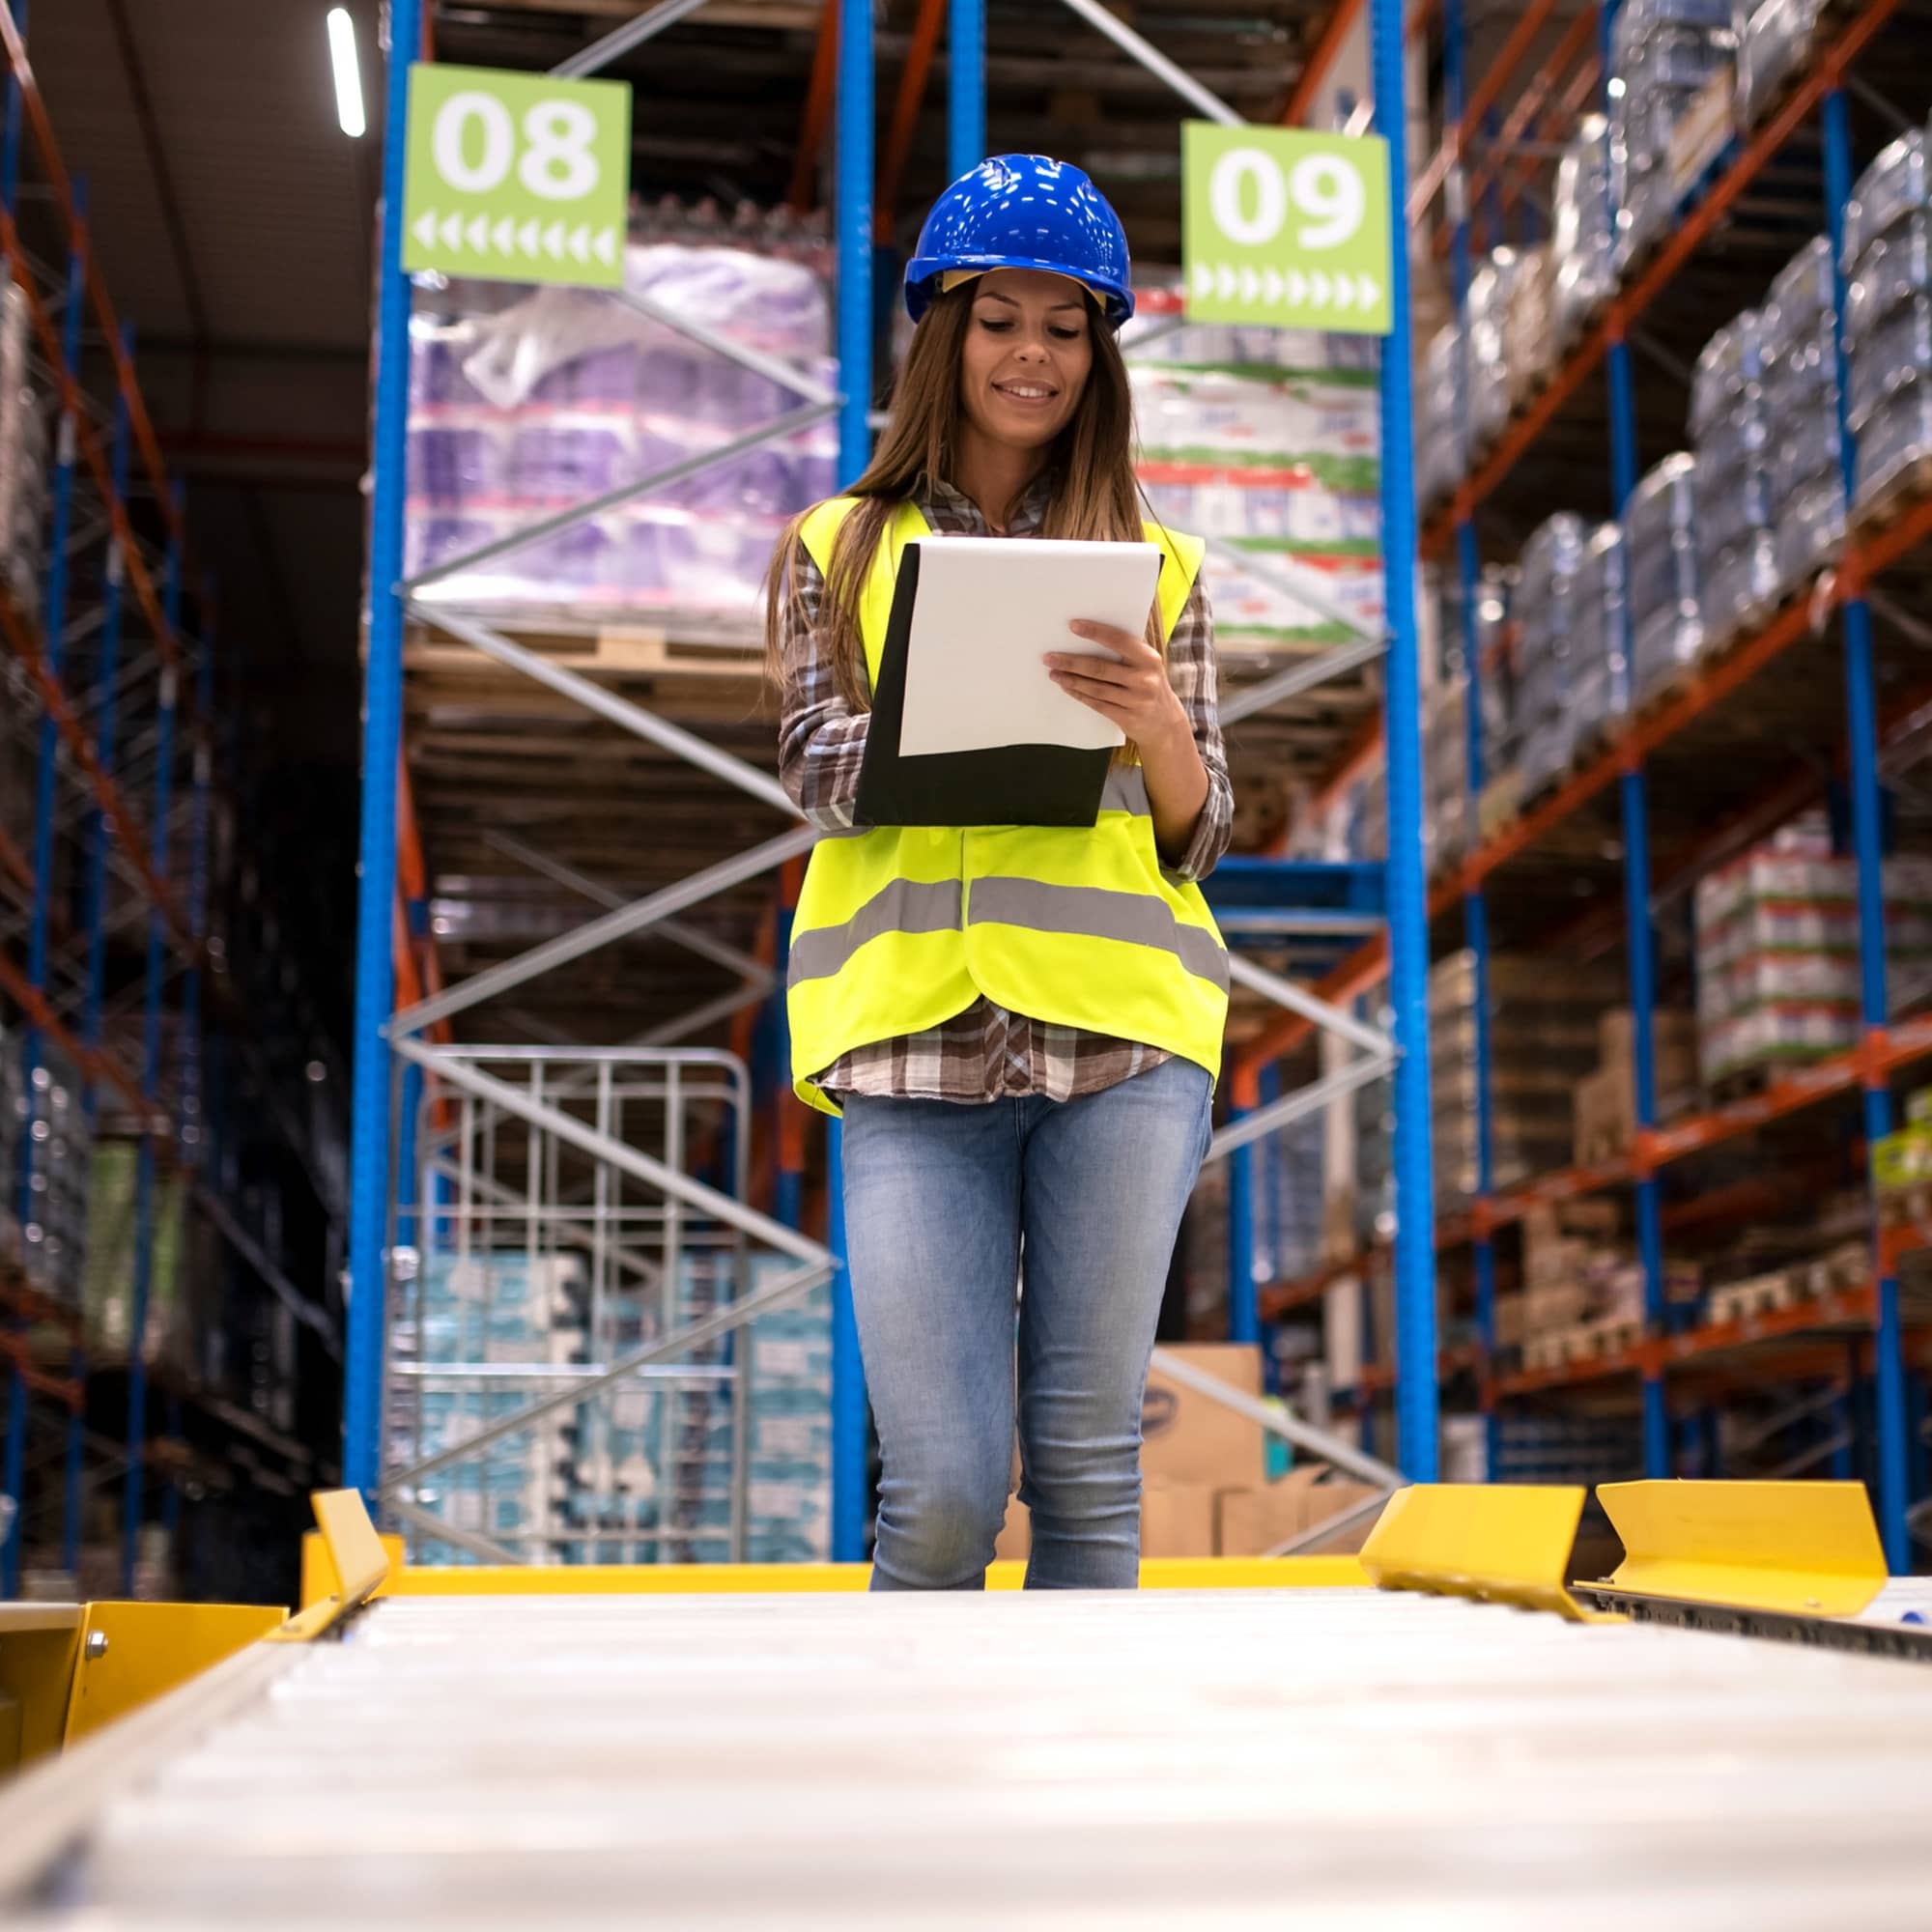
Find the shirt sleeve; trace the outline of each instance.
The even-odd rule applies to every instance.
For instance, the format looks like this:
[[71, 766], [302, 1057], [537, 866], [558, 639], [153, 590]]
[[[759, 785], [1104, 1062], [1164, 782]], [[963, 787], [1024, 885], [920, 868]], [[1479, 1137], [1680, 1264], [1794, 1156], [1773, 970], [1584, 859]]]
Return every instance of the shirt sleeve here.
[[781, 688], [779, 749], [780, 779], [784, 790], [811, 825], [828, 832], [854, 827], [859, 781], [867, 736], [868, 714], [855, 711], [838, 692], [835, 668], [824, 650], [820, 612], [825, 592], [824, 578], [801, 543], [793, 547], [791, 594], [782, 599], [780, 631]]
[[1218, 717], [1217, 679], [1212, 611], [1204, 580], [1198, 573], [1190, 594], [1170, 637], [1168, 658], [1171, 683], [1188, 718], [1199, 755], [1208, 778], [1207, 796], [1186, 847], [1171, 870], [1183, 879], [1197, 882], [1208, 876], [1231, 843], [1234, 820], [1234, 793]]

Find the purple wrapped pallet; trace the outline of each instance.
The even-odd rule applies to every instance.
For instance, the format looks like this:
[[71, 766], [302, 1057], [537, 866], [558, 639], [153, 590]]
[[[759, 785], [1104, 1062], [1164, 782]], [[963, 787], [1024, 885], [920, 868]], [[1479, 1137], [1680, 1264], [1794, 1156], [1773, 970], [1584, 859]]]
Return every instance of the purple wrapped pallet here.
[[446, 509], [500, 498], [508, 490], [512, 459], [507, 426], [497, 423], [445, 423], [433, 419], [412, 421], [406, 436], [408, 490], [409, 501]]

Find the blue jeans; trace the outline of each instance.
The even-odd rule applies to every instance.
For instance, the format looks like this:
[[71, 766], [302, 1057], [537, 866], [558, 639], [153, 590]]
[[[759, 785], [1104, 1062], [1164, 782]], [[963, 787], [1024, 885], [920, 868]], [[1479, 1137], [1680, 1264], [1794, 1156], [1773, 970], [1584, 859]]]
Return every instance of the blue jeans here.
[[1024, 1474], [1019, 1495], [1032, 1513], [1028, 1588], [1132, 1588], [1138, 1579], [1141, 1406], [1155, 1327], [1178, 1228], [1210, 1134], [1211, 1085], [1205, 1069], [1178, 1058], [1101, 1092], [1062, 1103], [1036, 1097], [980, 1105], [862, 1097], [845, 1100], [843, 1150], [848, 1257], [860, 1344], [883, 1456], [873, 1589], [980, 1589], [1007, 1506], [1016, 1421]]

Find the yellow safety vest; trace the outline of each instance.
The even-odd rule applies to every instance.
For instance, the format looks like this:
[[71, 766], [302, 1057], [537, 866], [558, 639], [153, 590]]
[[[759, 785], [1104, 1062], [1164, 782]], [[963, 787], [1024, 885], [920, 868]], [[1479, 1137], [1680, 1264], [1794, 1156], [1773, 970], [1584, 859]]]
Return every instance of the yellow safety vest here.
[[[1230, 987], [1225, 948], [1200, 889], [1165, 870], [1158, 853], [1144, 776], [1138, 766], [1112, 769], [1094, 828], [880, 828], [823, 839], [812, 852], [794, 920], [788, 964], [788, 1010], [795, 1087], [801, 1097], [829, 1114], [839, 1110], [812, 1079], [857, 1046], [923, 1032], [965, 1010], [980, 995], [1021, 1016], [1155, 1045], [1218, 1073]], [[904, 504], [890, 522], [861, 592], [860, 628], [870, 678], [879, 674], [900, 554], [907, 541], [932, 533], [917, 506]], [[1157, 596], [1163, 636], [1170, 635], [1191, 592], [1204, 546], [1149, 523], [1146, 533], [1164, 553]], [[858, 498], [827, 500], [806, 518], [801, 534], [809, 554], [829, 579], [836, 535]]]

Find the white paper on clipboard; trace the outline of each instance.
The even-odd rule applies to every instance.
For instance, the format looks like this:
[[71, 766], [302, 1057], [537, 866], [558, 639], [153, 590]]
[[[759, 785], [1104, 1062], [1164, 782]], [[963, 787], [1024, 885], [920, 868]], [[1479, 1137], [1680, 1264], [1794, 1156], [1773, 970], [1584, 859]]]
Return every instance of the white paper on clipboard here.
[[1108, 655], [1068, 632], [1071, 621], [1086, 620], [1143, 634], [1154, 600], [1161, 552], [1152, 543], [945, 537], [920, 538], [919, 587], [909, 635], [899, 754], [909, 756], [993, 749], [1019, 744], [1099, 750], [1122, 744], [1122, 730], [1053, 684], [1043, 661], [1047, 652]]

